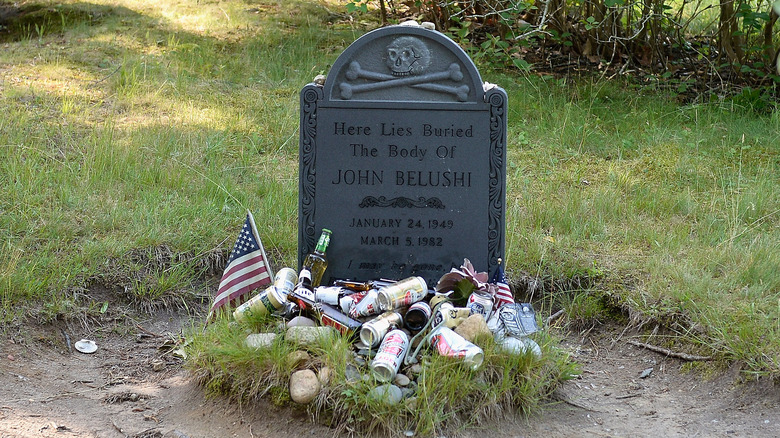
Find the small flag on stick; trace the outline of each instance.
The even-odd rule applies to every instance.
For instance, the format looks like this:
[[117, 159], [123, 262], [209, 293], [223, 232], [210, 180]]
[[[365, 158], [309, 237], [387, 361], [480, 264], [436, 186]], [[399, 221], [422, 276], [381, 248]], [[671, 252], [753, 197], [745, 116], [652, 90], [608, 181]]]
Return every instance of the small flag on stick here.
[[507, 282], [503, 268], [501, 265], [501, 259], [498, 259], [498, 266], [491, 280], [491, 283], [495, 284], [497, 287], [494, 297], [495, 303], [496, 310], [505, 304], [510, 304], [515, 302], [510, 288]]
[[207, 320], [210, 321], [215, 312], [228, 303], [239, 303], [252, 291], [272, 282], [273, 273], [260, 239], [251, 212], [247, 211], [247, 217], [229, 258], [215, 298], [210, 310]]

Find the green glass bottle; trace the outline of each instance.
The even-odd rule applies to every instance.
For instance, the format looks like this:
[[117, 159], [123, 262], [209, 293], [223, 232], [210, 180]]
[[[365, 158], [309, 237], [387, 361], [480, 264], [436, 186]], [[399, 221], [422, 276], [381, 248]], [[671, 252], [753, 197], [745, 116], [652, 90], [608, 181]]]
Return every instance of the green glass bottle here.
[[320, 285], [325, 271], [328, 265], [326, 254], [327, 248], [330, 242], [331, 230], [323, 228], [322, 232], [314, 251], [307, 255], [303, 263], [303, 267], [308, 268], [311, 273], [311, 285], [313, 289]]

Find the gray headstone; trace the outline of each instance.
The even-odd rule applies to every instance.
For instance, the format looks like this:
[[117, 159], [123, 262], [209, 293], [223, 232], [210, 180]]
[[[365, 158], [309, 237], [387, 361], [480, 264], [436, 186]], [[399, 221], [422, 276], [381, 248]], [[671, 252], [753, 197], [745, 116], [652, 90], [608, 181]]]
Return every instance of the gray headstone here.
[[474, 64], [458, 45], [441, 33], [419, 27], [393, 26], [371, 31], [351, 44], [336, 60], [323, 85], [309, 84], [301, 90], [301, 109], [299, 179], [299, 263], [313, 249], [322, 227], [332, 230], [325, 281], [336, 278], [362, 280], [384, 278], [399, 279], [418, 274], [433, 288], [440, 277], [468, 257], [478, 271], [494, 272], [505, 247], [505, 178], [507, 97], [503, 89], [485, 87]]

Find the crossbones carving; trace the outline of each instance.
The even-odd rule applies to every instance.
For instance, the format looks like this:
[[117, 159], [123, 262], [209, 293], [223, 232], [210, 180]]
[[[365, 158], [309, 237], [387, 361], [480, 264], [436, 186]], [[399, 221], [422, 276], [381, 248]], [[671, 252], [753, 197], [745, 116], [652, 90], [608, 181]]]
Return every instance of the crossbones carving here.
[[[342, 99], [349, 100], [357, 93], [379, 90], [401, 86], [406, 86], [454, 95], [459, 101], [466, 101], [470, 90], [469, 85], [451, 86], [436, 82], [448, 80], [459, 82], [464, 77], [458, 64], [452, 63], [446, 71], [428, 73], [424, 73], [430, 63], [430, 54], [422, 43], [418, 39], [403, 37], [396, 40], [388, 46], [386, 63], [392, 74], [364, 70], [356, 60], [351, 62], [345, 74], [347, 81], [339, 84]], [[348, 82], [363, 78], [375, 82], [360, 84], [352, 84]]]

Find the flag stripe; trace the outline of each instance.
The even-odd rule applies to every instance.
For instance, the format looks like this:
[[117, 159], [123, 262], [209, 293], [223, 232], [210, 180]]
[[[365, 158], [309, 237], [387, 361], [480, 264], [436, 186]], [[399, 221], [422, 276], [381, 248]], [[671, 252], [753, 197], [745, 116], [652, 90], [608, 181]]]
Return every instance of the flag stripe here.
[[[219, 302], [225, 297], [234, 295], [237, 290], [244, 290], [244, 287], [248, 285], [254, 285], [254, 288], [257, 288], [263, 284], [259, 284], [263, 279], [268, 278], [268, 274], [264, 272], [261, 274], [250, 273], [243, 277], [236, 279], [227, 287], [219, 289], [218, 294], [215, 300]], [[233, 297], [229, 298], [233, 300]]]
[[234, 284], [241, 281], [249, 275], [256, 273], [263, 274], [270, 277], [260, 255], [258, 254], [255, 260], [248, 261], [241, 266], [231, 267], [226, 271], [224, 276], [221, 281], [218, 290], [218, 295], [226, 288], [228, 288]]
[[222, 295], [220, 299], [216, 300], [214, 306], [212, 307], [212, 311], [228, 302], [238, 298], [244, 294], [256, 288], [256, 286], [252, 284], [248, 284], [238, 289], [234, 289], [232, 293], [226, 295]]
[[264, 249], [257, 232], [252, 214], [248, 210], [246, 219], [233, 248], [209, 313], [208, 321], [216, 310], [227, 303], [233, 301], [240, 301], [248, 293], [263, 286], [271, 283], [273, 274]]

